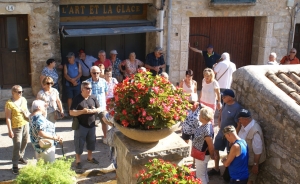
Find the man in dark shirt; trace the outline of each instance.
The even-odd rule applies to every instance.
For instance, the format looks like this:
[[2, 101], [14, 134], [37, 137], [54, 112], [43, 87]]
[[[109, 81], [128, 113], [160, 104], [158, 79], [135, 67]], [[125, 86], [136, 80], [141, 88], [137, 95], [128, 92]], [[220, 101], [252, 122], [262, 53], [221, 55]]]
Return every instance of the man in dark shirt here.
[[151, 71], [153, 76], [163, 73], [162, 72], [162, 68], [165, 68], [165, 63], [164, 58], [162, 53], [163, 49], [160, 47], [156, 47], [154, 51], [155, 52], [150, 53], [147, 55], [145, 64], [145, 68], [150, 69], [150, 73]]
[[91, 94], [92, 92], [92, 87], [90, 82], [83, 81], [81, 85], [81, 94], [73, 98], [73, 99], [70, 111], [70, 115], [78, 117], [79, 124], [79, 128], [74, 131], [74, 139], [76, 158], [76, 169], [82, 169], [82, 166], [80, 162], [80, 157], [83, 152], [83, 148], [86, 141], [87, 146], [86, 147], [88, 151], [87, 161], [96, 164], [100, 164], [97, 160], [92, 157], [92, 153], [95, 149], [96, 138], [95, 125], [95, 114], [98, 114], [100, 111], [100, 106], [95, 96]]
[[213, 69], [213, 65], [218, 62], [218, 61], [221, 57], [220, 55], [214, 52], [213, 51], [213, 47], [212, 45], [208, 45], [207, 50], [205, 51], [200, 50], [196, 48], [191, 47], [189, 43], [189, 47], [192, 51], [196, 52], [201, 53], [204, 59], [206, 67]]

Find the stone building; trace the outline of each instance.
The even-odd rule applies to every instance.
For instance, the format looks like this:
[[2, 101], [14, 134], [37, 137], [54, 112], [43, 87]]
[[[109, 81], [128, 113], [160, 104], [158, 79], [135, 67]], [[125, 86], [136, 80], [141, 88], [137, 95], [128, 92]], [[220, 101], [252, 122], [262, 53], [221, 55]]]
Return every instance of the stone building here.
[[80, 48], [84, 48], [88, 54], [97, 57], [97, 51], [104, 48], [108, 55], [110, 49], [118, 49], [120, 59], [127, 59], [129, 52], [136, 51], [138, 59], [144, 61], [147, 53], [152, 52], [153, 48], [159, 45], [165, 49], [165, 58], [167, 62], [171, 81], [175, 83], [184, 78], [186, 68], [190, 68], [196, 71], [195, 79], [200, 82], [202, 78], [202, 71], [204, 67], [201, 55], [188, 50], [188, 43], [199, 49], [204, 50], [208, 44], [213, 44], [216, 52], [220, 54], [226, 51], [230, 53], [232, 59], [238, 67], [251, 64], [263, 64], [267, 61], [269, 53], [273, 51], [277, 53], [279, 58], [287, 54], [287, 51], [293, 40], [294, 30], [290, 33], [290, 27], [294, 28], [294, 22], [290, 22], [295, 9], [293, 0], [245, 0], [241, 1], [233, 0], [151, 0], [118, 0], [114, 1], [100, 0], [89, 0], [85, 1], [71, 0], [50, 1], [40, 0], [19, 0], [15, 1], [3, 0], [0, 4], [1, 43], [0, 50], [1, 56], [0, 61], [1, 65], [0, 84], [2, 89], [10, 88], [14, 84], [19, 84], [25, 87], [31, 87], [35, 95], [40, 88], [38, 78], [47, 58], [54, 58], [59, 62], [64, 62], [66, 53], [70, 51], [77, 52]]

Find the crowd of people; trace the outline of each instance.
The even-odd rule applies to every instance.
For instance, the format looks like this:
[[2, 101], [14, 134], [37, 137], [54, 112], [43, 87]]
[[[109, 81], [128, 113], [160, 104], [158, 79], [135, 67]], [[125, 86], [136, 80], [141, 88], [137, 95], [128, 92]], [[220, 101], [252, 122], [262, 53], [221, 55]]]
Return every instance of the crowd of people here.
[[[242, 107], [235, 99], [235, 93], [230, 88], [232, 81], [232, 75], [236, 68], [235, 64], [230, 61], [230, 55], [226, 52], [220, 55], [213, 52], [213, 46], [209, 45], [206, 52], [189, 46], [190, 49], [203, 55], [207, 67], [203, 72], [203, 79], [201, 85], [201, 91], [198, 95], [198, 84], [193, 78], [193, 71], [190, 69], [186, 71], [186, 76], [179, 84], [185, 93], [190, 94], [190, 101], [193, 105], [189, 111], [186, 119], [182, 124], [182, 137], [187, 143], [191, 138], [193, 149], [203, 157], [195, 157], [196, 175], [205, 184], [209, 181], [208, 175], [220, 175], [219, 163], [220, 159], [219, 151], [227, 150], [228, 156], [222, 159], [223, 165], [229, 169], [231, 183], [254, 183], [261, 163], [265, 160], [265, 150], [262, 131], [258, 123], [252, 119], [250, 111]], [[145, 62], [138, 60], [134, 52], [129, 53], [129, 58], [122, 61], [117, 57], [118, 53], [115, 49], [110, 51], [110, 59], [106, 59], [106, 52], [101, 49], [98, 53], [98, 59], [86, 54], [83, 48], [79, 50], [77, 58], [73, 52], [67, 53], [68, 62], [63, 65], [64, 88], [66, 92], [69, 116], [77, 117], [79, 125], [74, 131], [74, 144], [76, 156], [76, 169], [82, 169], [81, 158], [85, 144], [88, 153], [87, 161], [96, 164], [100, 163], [93, 156], [96, 143], [96, 120], [97, 116], [102, 124], [103, 138], [103, 143], [108, 143], [106, 138], [108, 127], [105, 120], [106, 100], [113, 97], [113, 88], [126, 77], [137, 73], [139, 69], [145, 67], [154, 75], [159, 75], [168, 79], [168, 74], [163, 71], [165, 64], [161, 47], [156, 47], [153, 52], [147, 55]], [[52, 162], [55, 158], [55, 146], [64, 139], [55, 132], [55, 122], [60, 118], [64, 117], [65, 113], [59, 95], [58, 75], [55, 67], [56, 63], [54, 59], [48, 59], [39, 79], [43, 90], [38, 92], [37, 99], [33, 102], [30, 114], [27, 105], [27, 101], [22, 95], [23, 91], [21, 86], [17, 85], [12, 87], [12, 97], [5, 105], [6, 122], [8, 127], [9, 137], [13, 139], [12, 169], [14, 174], [18, 174], [18, 163], [27, 164], [27, 161], [23, 158], [29, 137], [36, 153], [36, 158]], [[295, 56], [296, 50], [292, 49], [289, 55], [280, 60], [280, 64], [295, 64], [300, 61]], [[207, 164], [210, 158], [215, 160], [215, 167], [207, 172]], [[269, 59], [271, 64], [276, 64], [276, 53], [271, 53]], [[48, 139], [50, 146], [45, 149], [40, 142]], [[214, 115], [217, 109], [219, 113], [218, 123], [214, 122]], [[213, 128], [216, 124], [220, 129], [215, 137]]]

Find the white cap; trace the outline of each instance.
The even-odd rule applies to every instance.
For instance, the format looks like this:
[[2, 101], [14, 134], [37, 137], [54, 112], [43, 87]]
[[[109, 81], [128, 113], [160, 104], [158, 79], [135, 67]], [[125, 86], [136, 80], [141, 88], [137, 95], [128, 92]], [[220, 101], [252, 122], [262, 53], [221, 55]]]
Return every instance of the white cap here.
[[45, 102], [41, 100], [34, 100], [32, 104], [31, 111], [32, 109], [32, 112], [38, 109], [40, 109], [40, 108], [45, 106]]
[[117, 55], [118, 54], [116, 50], [112, 50], [111, 49], [110, 54], [114, 54]]

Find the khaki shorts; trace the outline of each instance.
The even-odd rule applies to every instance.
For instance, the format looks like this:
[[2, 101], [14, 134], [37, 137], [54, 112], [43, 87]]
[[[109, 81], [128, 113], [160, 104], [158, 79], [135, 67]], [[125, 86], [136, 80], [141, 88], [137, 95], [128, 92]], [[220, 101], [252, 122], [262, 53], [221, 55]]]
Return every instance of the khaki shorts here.
[[257, 174], [254, 174], [250, 171], [252, 170], [252, 166], [248, 166], [249, 174], [249, 176], [248, 181], [252, 181], [253, 183], [254, 184], [255, 184], [255, 182], [257, 178]]

